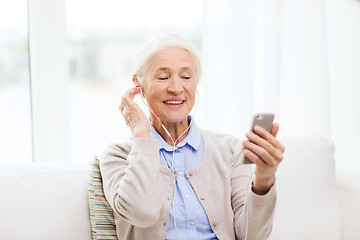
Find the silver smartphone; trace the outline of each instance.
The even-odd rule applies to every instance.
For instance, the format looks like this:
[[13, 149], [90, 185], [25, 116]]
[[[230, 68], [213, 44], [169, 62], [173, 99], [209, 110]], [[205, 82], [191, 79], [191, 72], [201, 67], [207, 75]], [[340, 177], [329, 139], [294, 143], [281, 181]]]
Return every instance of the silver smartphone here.
[[[267, 131], [269, 132], [271, 131], [275, 115], [271, 113], [258, 113], [254, 115], [252, 121], [250, 131], [254, 131], [254, 127], [257, 126], [259, 126], [263, 128]], [[248, 159], [243, 152], [241, 156], [243, 164], [250, 164], [252, 163], [250, 159]]]

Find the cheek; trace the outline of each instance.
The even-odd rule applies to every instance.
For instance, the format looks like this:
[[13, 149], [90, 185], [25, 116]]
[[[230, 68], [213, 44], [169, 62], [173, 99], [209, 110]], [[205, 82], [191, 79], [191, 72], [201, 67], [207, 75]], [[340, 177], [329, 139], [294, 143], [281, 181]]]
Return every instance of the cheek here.
[[148, 81], [144, 79], [143, 83], [141, 87], [142, 89], [142, 94], [144, 95], [142, 95], [146, 100], [150, 100], [151, 98], [151, 87], [148, 82]]
[[188, 88], [188, 93], [191, 99], [191, 101], [195, 101], [195, 100], [197, 93], [196, 89], [196, 85], [194, 86], [192, 86]]
[[156, 88], [152, 88], [150, 87], [146, 90], [145, 97], [145, 98], [150, 105], [158, 103], [160, 98], [160, 95], [159, 90], [158, 92]]

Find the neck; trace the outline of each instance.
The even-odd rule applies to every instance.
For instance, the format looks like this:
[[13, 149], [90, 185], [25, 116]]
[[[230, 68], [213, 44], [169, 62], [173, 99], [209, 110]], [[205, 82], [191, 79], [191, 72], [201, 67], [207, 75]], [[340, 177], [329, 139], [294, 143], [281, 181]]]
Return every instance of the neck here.
[[[180, 142], [185, 139], [188, 133], [189, 129], [189, 125], [188, 118], [186, 118], [180, 122], [173, 123], [165, 121], [161, 121], [155, 117], [151, 117], [151, 122], [153, 126], [155, 129], [159, 134], [169, 145], [174, 146], [174, 142], [172, 141], [175, 141], [175, 146]], [[169, 136], [163, 128], [162, 125], [165, 127], [171, 136], [171, 139]]]

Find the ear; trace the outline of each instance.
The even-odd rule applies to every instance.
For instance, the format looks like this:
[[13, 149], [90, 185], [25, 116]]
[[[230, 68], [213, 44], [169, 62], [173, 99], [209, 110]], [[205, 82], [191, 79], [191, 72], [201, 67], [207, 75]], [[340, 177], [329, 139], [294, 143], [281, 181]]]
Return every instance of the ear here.
[[142, 92], [142, 88], [141, 84], [136, 76], [133, 76], [132, 80], [133, 80], [134, 85], [140, 89], [140, 93], [143, 98], [145, 97], [143, 91]]
[[141, 86], [141, 85], [137, 77], [137, 76], [134, 75], [132, 79], [133, 82], [136, 87]]

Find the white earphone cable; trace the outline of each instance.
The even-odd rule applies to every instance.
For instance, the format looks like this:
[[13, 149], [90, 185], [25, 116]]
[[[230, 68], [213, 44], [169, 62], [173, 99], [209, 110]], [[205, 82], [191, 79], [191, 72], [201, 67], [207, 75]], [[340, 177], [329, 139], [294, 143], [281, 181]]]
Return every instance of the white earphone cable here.
[[174, 165], [174, 160], [176, 148], [177, 141], [189, 130], [194, 118], [200, 98], [198, 91], [196, 91], [196, 92], [198, 96], [198, 100], [195, 106], [195, 109], [188, 127], [184, 130], [182, 134], [178, 136], [176, 140], [174, 141], [171, 135], [164, 125], [162, 124], [160, 119], [152, 110], [148, 104], [144, 101], [143, 97], [143, 93], [141, 87], [139, 85], [140, 89], [141, 97], [142, 101], [148, 108], [151, 112], [158, 120], [162, 127], [166, 133], [170, 138], [173, 144], [173, 155], [171, 163], [171, 175], [173, 186], [174, 192], [173, 190], [172, 209], [174, 222], [174, 226], [176, 231], [178, 240], [180, 240], [180, 238], [176, 223], [175, 210], [174, 212], [175, 202], [176, 193], [175, 188], [176, 181]]
[[[189, 130], [192, 123], [192, 119], [194, 118], [200, 98], [198, 91], [196, 91], [196, 92], [198, 96], [198, 100], [195, 106], [194, 112], [188, 128], [184, 130], [182, 134], [174, 141], [171, 135], [164, 125], [161, 123], [160, 119], [152, 110], [149, 106], [143, 99], [143, 97], [141, 97], [142, 101], [148, 108], [157, 119], [166, 133], [170, 138], [173, 144], [173, 154], [171, 164], [171, 176], [173, 184], [173, 186], [174, 192], [173, 190], [172, 209], [174, 222], [174, 226], [176, 231], [178, 240], [180, 240], [180, 238], [176, 223], [175, 210], [174, 212], [175, 202], [176, 193], [175, 189], [176, 179], [175, 175], [174, 162], [176, 148], [176, 144], [179, 139]], [[247, 240], [248, 230], [248, 207], [246, 203], [245, 205], [245, 232], [245, 236], [244, 240]], [[140, 86], [141, 95], [143, 95], [141, 87]]]

